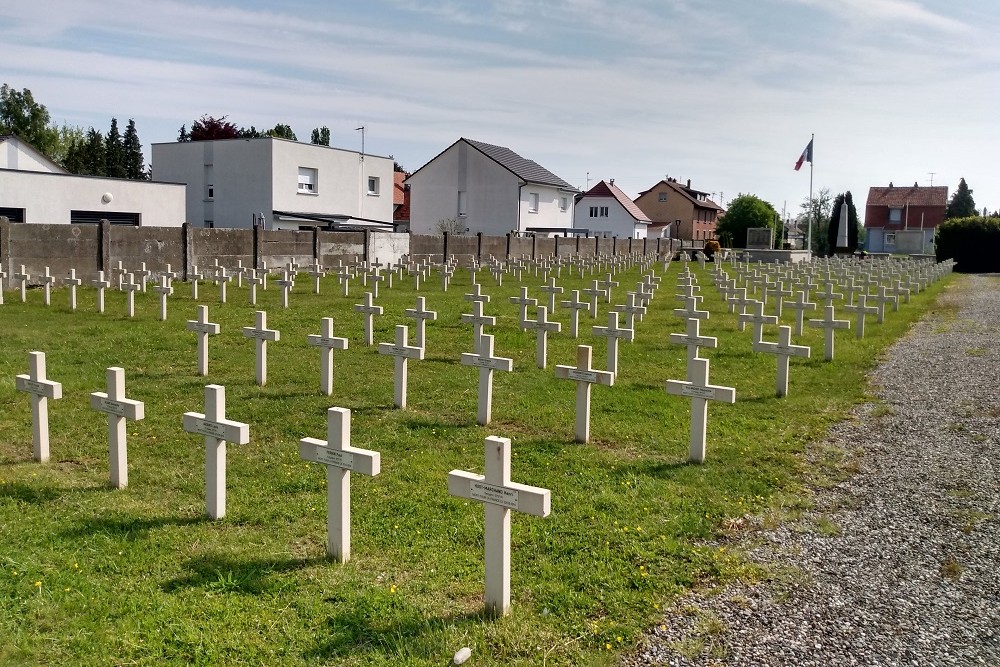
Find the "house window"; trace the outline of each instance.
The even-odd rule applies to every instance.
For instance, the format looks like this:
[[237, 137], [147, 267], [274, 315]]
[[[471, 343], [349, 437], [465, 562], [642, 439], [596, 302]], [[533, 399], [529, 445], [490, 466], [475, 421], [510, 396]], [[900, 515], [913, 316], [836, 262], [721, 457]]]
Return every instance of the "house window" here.
[[886, 232], [884, 235], [884, 246], [894, 246], [896, 243], [896, 236], [895, 232]]
[[375, 196], [379, 195], [379, 177], [368, 177], [368, 187], [367, 194], [370, 195]]
[[537, 213], [539, 209], [539, 197], [538, 193], [529, 193], [529, 198], [528, 211], [532, 213]]
[[594, 218], [598, 217], [598, 207], [594, 206], [590, 206], [592, 207], [589, 207], [589, 216], [590, 218]]
[[210, 199], [214, 199], [214, 185], [209, 183], [206, 187], [206, 198], [212, 200]]
[[667, 200], [668, 193], [666, 192], [659, 192], [658, 195], [658, 201], [661, 202], [666, 202]]
[[601, 206], [600, 209], [599, 217], [605, 218], [609, 217], [609, 207], [605, 206]]
[[564, 212], [567, 210], [568, 206], [568, 198], [566, 197], [561, 197], [560, 200], [560, 211]]
[[317, 169], [300, 167], [298, 171], [298, 192], [305, 194], [317, 194]]
[[465, 217], [467, 214], [467, 191], [458, 191], [458, 203], [457, 201], [458, 215], [460, 217]]
[[21, 223], [25, 222], [25, 209], [21, 208], [14, 208], [0, 207], [0, 217], [7, 217], [10, 223]]
[[892, 223], [898, 224], [902, 222], [902, 208], [889, 208], [889, 222]]

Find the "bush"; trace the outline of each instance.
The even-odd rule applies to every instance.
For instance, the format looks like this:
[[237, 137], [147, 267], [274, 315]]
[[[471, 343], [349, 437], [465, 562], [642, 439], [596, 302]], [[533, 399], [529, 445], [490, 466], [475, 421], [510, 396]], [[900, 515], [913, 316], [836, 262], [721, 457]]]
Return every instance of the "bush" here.
[[1000, 272], [1000, 217], [967, 217], [948, 220], [938, 227], [936, 234], [936, 251], [938, 262], [951, 258], [957, 262], [955, 270], [968, 273], [987, 272]]
[[715, 253], [719, 252], [721, 249], [719, 242], [713, 239], [705, 241], [703, 252], [709, 259], [713, 258]]

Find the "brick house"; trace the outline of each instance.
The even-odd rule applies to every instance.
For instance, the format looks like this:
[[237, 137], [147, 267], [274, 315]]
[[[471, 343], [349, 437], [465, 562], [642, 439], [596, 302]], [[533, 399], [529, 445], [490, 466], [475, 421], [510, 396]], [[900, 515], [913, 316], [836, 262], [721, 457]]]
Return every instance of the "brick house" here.
[[888, 187], [870, 187], [866, 205], [864, 223], [866, 232], [865, 247], [870, 252], [882, 252], [917, 253], [926, 252], [932, 244], [936, 227], [944, 221], [947, 207], [948, 186], [911, 186], [895, 187], [891, 182]]
[[715, 237], [716, 224], [720, 215], [725, 211], [709, 198], [709, 193], [693, 189], [689, 178], [685, 184], [679, 183], [675, 178], [662, 180], [651, 188], [640, 193], [634, 202], [651, 220], [648, 230], [648, 237], [668, 237], [695, 243]]

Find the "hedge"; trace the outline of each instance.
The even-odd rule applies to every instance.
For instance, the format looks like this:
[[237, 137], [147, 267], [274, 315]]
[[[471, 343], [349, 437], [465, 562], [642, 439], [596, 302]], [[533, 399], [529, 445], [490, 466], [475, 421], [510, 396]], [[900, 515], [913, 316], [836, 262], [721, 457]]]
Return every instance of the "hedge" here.
[[936, 251], [938, 262], [952, 257], [957, 263], [954, 270], [967, 273], [1000, 272], [1000, 217], [965, 217], [948, 220], [939, 226], [936, 235]]

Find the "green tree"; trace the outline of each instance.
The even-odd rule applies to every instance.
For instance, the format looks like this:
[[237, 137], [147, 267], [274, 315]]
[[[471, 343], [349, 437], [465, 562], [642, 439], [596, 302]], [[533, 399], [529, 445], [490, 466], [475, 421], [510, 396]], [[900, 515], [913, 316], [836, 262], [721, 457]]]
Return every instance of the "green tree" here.
[[822, 188], [811, 198], [805, 198], [800, 206], [800, 212], [796, 219], [796, 225], [804, 234], [803, 247], [807, 241], [810, 221], [812, 222], [812, 251], [822, 256], [829, 252], [828, 239], [828, 224], [832, 211], [833, 198], [828, 188]]
[[959, 218], [979, 215], [973, 197], [973, 190], [969, 188], [963, 176], [947, 207], [946, 218]]
[[186, 127], [186, 125], [182, 125], [178, 133], [177, 142], [187, 142], [191, 141], [190, 135]]
[[58, 129], [50, 123], [50, 115], [45, 106], [36, 102], [30, 90], [26, 88], [19, 92], [5, 83], [0, 88], [0, 134], [15, 135], [49, 157], [55, 154], [58, 142]]
[[747, 232], [749, 228], [767, 227], [773, 230], [775, 239], [780, 238], [780, 223], [777, 212], [771, 204], [754, 195], [748, 194], [739, 194], [735, 199], [731, 200], [724, 216], [718, 222], [716, 232], [717, 236], [727, 242], [733, 247], [741, 248], [746, 246]]
[[330, 146], [330, 129], [326, 126], [319, 128], [312, 129], [311, 144]]
[[86, 141], [81, 144], [81, 170], [77, 172], [85, 175], [102, 176], [106, 175], [106, 148], [105, 139], [103, 135], [92, 126], [87, 132]]
[[[831, 255], [834, 249], [854, 252], [859, 247], [859, 236], [861, 225], [851, 192], [838, 194], [833, 203], [830, 215], [827, 220], [826, 246]], [[842, 208], [845, 204], [848, 208], [848, 231], [847, 246], [842, 249], [837, 244], [837, 239]]]
[[289, 125], [279, 123], [275, 125], [275, 127], [267, 131], [267, 136], [285, 139], [293, 141], [297, 141], [297, 138]]
[[142, 151], [142, 145], [139, 139], [134, 119], [130, 119], [124, 136], [124, 157], [125, 177], [132, 180], [146, 180], [147, 176], [144, 163], [144, 157]]
[[61, 127], [57, 128], [57, 139], [53, 153], [50, 158], [59, 163], [71, 173], [76, 173], [67, 166], [70, 152], [74, 144], [83, 141], [86, 135], [84, 128], [63, 123]]
[[110, 130], [105, 138], [105, 170], [104, 175], [115, 178], [126, 178], [125, 155], [124, 143], [118, 127], [117, 118], [112, 118]]
[[253, 138], [259, 138], [265, 136], [260, 132], [256, 130], [255, 126], [251, 125], [250, 128], [241, 127], [238, 132], [239, 139], [240, 138], [248, 139]]

